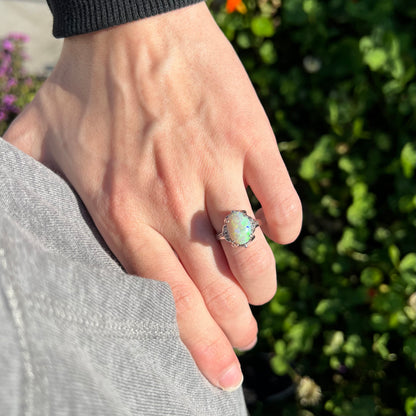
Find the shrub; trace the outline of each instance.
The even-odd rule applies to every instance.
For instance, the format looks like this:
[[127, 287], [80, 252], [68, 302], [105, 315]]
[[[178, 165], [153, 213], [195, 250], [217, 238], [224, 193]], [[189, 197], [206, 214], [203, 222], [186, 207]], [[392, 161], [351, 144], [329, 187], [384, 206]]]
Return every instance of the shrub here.
[[[302, 234], [295, 244], [283, 247], [272, 242], [280, 286], [273, 301], [258, 312], [261, 341], [253, 354], [258, 357], [265, 352], [272, 352], [271, 365], [277, 375], [289, 375], [293, 383], [291, 397], [279, 402], [285, 395], [274, 394], [276, 406], [272, 407], [273, 397], [253, 407], [253, 414], [294, 415], [391, 416], [416, 414], [416, 197], [415, 180], [416, 158], [416, 37], [414, 29], [416, 5], [408, 1], [380, 0], [343, 1], [339, 0], [247, 0], [240, 12], [228, 13], [220, 6], [212, 5], [216, 19], [237, 50], [255, 85], [277, 135], [280, 148], [303, 201], [304, 223]], [[300, 393], [306, 376], [310, 381], [310, 392], [321, 390], [323, 399], [310, 402]]]

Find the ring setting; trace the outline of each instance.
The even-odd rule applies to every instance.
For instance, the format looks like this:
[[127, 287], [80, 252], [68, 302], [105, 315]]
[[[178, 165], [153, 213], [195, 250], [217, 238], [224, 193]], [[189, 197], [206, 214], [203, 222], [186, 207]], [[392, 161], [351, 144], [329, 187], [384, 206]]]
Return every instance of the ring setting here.
[[223, 239], [232, 244], [232, 247], [238, 247], [243, 246], [247, 248], [248, 244], [255, 239], [255, 229], [260, 225], [257, 220], [249, 216], [245, 210], [234, 210], [225, 217], [222, 232], [217, 234], [218, 241]]

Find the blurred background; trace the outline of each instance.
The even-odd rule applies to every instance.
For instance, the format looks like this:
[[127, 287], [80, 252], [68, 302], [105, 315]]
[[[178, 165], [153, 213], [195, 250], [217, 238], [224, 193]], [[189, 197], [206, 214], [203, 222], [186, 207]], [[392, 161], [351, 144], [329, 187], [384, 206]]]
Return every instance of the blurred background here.
[[[295, 243], [284, 247], [271, 242], [276, 259], [279, 287], [274, 299], [267, 305], [253, 309], [260, 325], [259, 342], [254, 351], [240, 355], [245, 375], [244, 391], [252, 416], [416, 416], [416, 15], [416, 2], [407, 0], [208, 0], [209, 5], [218, 23], [235, 48], [248, 72], [273, 125], [282, 154], [303, 202], [304, 212], [303, 232]], [[33, 95], [56, 61], [61, 44], [51, 37], [51, 17], [43, 1], [0, 1], [0, 135]]]
[[55, 64], [59, 56], [62, 40], [55, 39], [52, 35], [52, 16], [46, 3], [46, 0], [0, 0], [0, 38], [5, 39], [9, 34], [18, 33], [26, 34], [29, 39], [25, 46], [25, 52], [30, 59], [25, 60], [24, 65], [29, 74], [43, 75], [48, 74]]

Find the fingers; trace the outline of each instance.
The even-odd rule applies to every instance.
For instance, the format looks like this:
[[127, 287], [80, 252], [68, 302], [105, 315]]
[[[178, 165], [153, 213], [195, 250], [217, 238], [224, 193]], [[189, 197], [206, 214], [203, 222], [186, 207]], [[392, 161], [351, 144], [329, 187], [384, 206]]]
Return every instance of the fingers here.
[[274, 137], [269, 137], [259, 141], [257, 146], [251, 148], [245, 159], [244, 171], [245, 181], [251, 188], [261, 204], [262, 208], [257, 214], [259, 218], [264, 218], [262, 228], [266, 235], [273, 240], [281, 244], [287, 244], [295, 240], [299, 234], [302, 223], [302, 209], [300, 200], [295, 190], [286, 168], [277, 147]]
[[250, 309], [246, 295], [232, 274], [223, 251], [216, 238], [215, 232], [206, 214], [201, 211], [192, 222], [191, 231], [192, 245], [186, 237], [177, 239], [171, 243], [181, 262], [188, 274], [193, 280], [204, 300], [205, 304], [211, 315], [225, 334], [234, 348], [245, 350], [257, 342], [257, 324]]
[[[276, 277], [275, 262], [273, 254], [264, 236], [259, 228], [255, 232], [255, 239], [251, 242], [247, 248], [243, 247], [233, 247], [228, 241], [221, 241], [222, 246], [232, 273], [243, 288], [250, 303], [255, 305], [262, 304], [270, 300], [273, 296], [276, 290]], [[207, 189], [207, 197], [206, 201], [207, 209], [210, 219], [215, 229], [220, 232], [224, 223], [224, 218], [232, 210], [247, 210], [248, 215], [254, 216], [250, 208], [250, 204], [242, 181], [236, 180], [228, 185], [226, 189], [224, 187], [218, 188]]]
[[137, 255], [126, 255], [129, 271], [144, 277], [168, 282], [173, 292], [177, 314], [177, 320], [181, 338], [191, 354], [200, 370], [211, 383], [225, 390], [233, 391], [242, 383], [242, 374], [238, 360], [229, 341], [207, 310], [202, 296], [183, 267], [167, 241], [159, 233], [147, 227], [139, 233], [132, 233], [135, 237], [123, 242], [123, 250], [132, 253], [141, 253]]

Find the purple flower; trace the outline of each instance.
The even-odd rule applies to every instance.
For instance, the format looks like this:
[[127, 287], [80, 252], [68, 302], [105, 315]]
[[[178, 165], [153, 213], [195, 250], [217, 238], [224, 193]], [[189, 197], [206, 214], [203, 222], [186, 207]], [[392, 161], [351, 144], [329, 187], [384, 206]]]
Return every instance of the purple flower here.
[[3, 98], [3, 104], [7, 107], [12, 107], [14, 103], [16, 100], [16, 96], [11, 94], [6, 94]]
[[0, 76], [2, 76], [8, 73], [11, 69], [11, 62], [12, 64], [11, 56], [9, 55], [5, 55], [0, 63]]
[[13, 87], [17, 85], [18, 84], [16, 79], [15, 78], [12, 78], [8, 79], [6, 88], [8, 88], [8, 89]]
[[17, 106], [13, 105], [7, 106], [9, 105], [0, 105], [0, 112], [4, 113], [4, 118], [7, 118], [8, 115], [13, 114], [19, 114], [20, 110]]
[[5, 112], [2, 110], [0, 110], [0, 121], [6, 120], [7, 116]]
[[29, 41], [29, 36], [23, 33], [11, 33], [8, 35], [8, 39], [17, 41], [21, 41], [25, 43]]
[[13, 52], [14, 48], [14, 46], [13, 42], [9, 39], [5, 39], [2, 45], [4, 50], [8, 52]]

